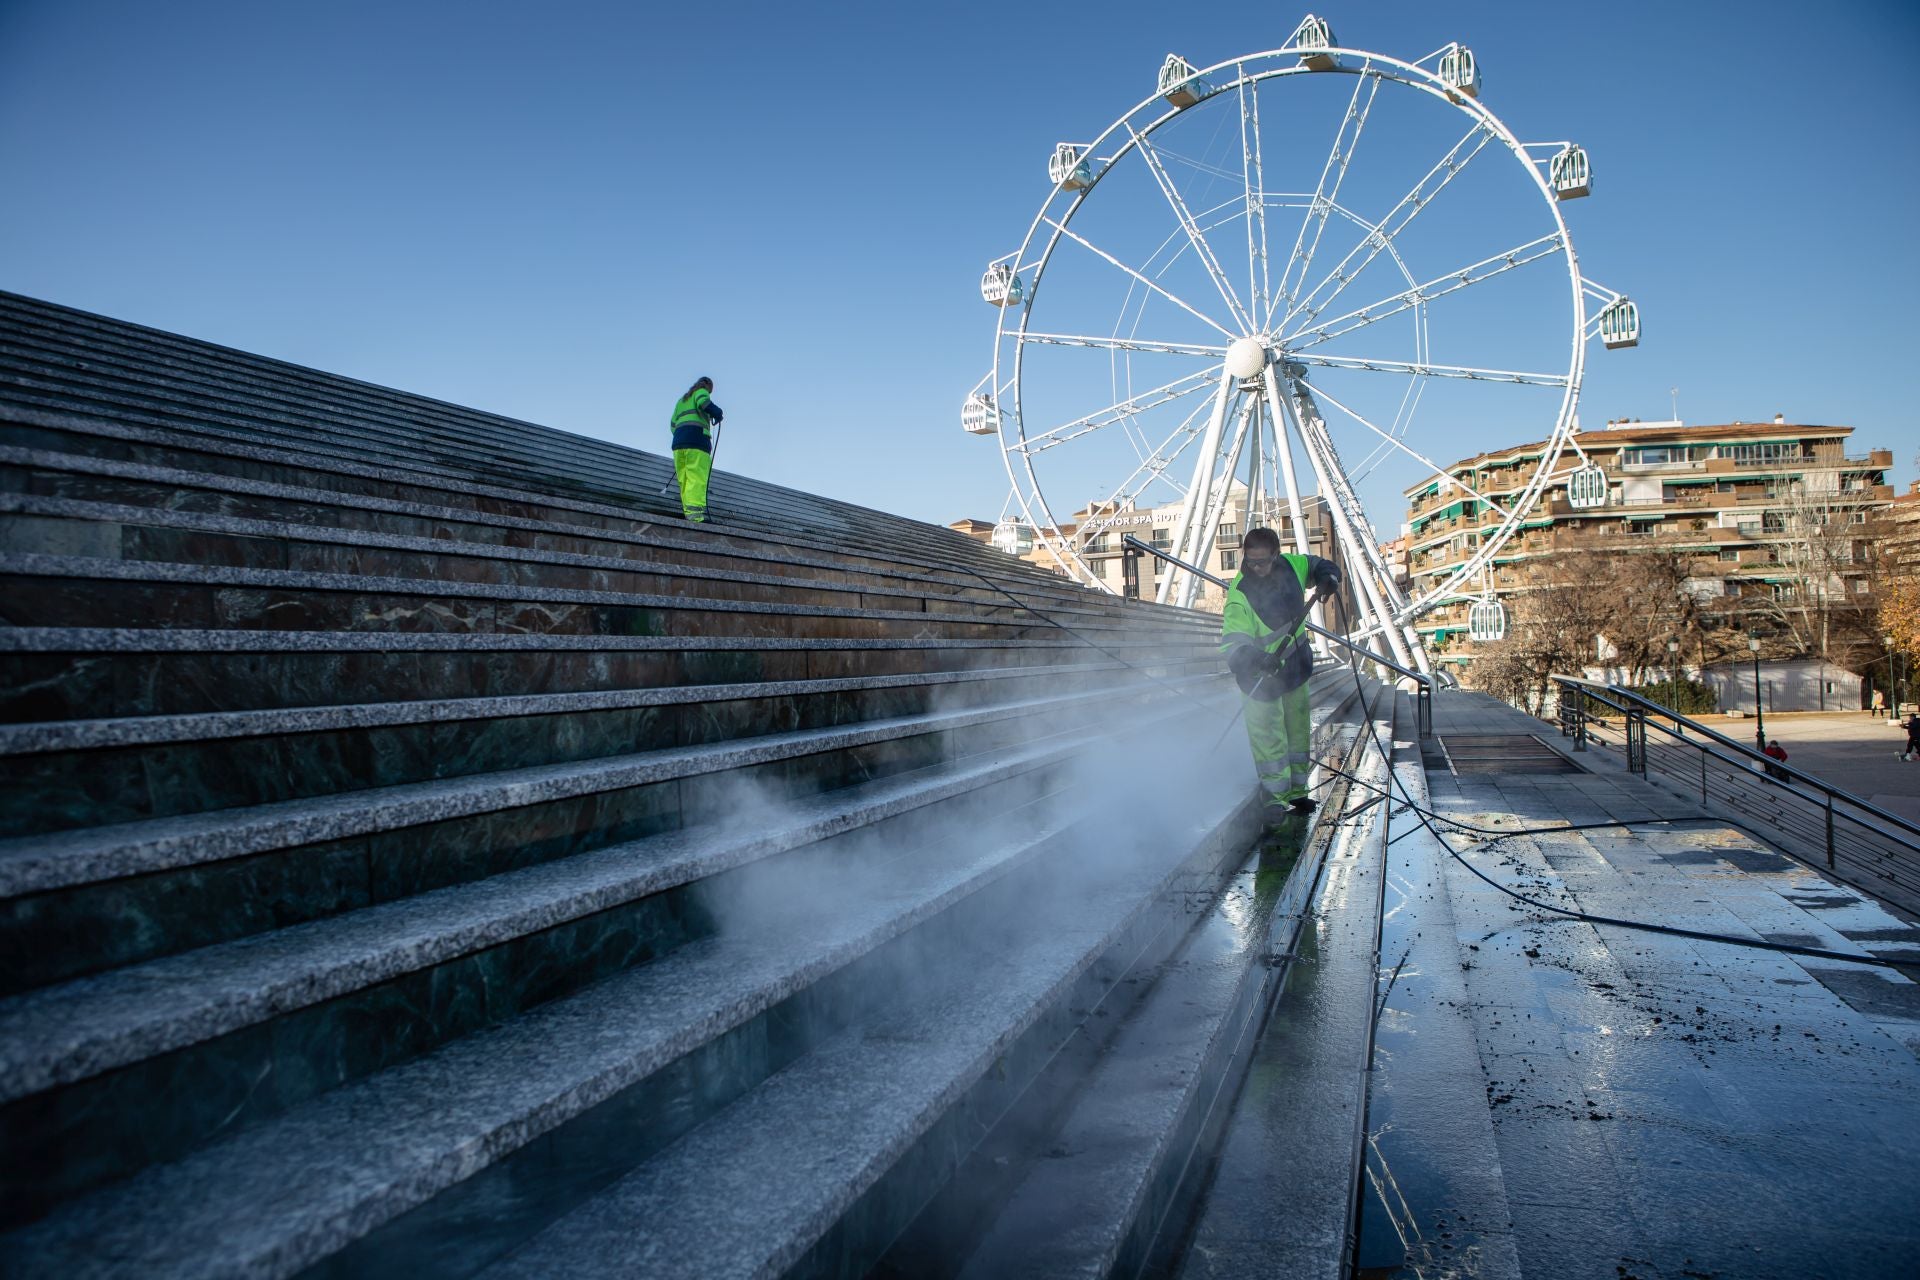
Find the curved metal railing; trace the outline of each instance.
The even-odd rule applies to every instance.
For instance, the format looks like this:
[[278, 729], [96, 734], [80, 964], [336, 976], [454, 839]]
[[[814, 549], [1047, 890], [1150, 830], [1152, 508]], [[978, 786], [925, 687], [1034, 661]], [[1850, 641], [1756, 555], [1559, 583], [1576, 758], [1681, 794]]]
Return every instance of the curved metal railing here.
[[1596, 707], [1618, 714], [1628, 770], [1644, 777], [1655, 773], [1698, 793], [1702, 804], [1717, 804], [1733, 811], [1741, 823], [1784, 836], [1783, 848], [1799, 857], [1821, 857], [1835, 877], [1911, 910], [1920, 910], [1920, 826], [1803, 770], [1773, 759], [1709, 727], [1620, 686], [1556, 674], [1561, 735], [1574, 738], [1573, 751], [1584, 751], [1600, 720]]

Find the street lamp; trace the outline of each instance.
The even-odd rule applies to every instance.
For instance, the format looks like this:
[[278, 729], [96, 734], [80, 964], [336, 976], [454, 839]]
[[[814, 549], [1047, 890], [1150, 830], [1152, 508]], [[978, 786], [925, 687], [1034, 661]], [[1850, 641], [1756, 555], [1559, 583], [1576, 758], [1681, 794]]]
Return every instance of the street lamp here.
[[1670, 638], [1667, 643], [1667, 649], [1669, 656], [1668, 677], [1669, 691], [1669, 707], [1677, 712], [1678, 688], [1677, 656], [1679, 645], [1677, 638]]
[[1766, 742], [1764, 730], [1764, 714], [1762, 702], [1759, 655], [1762, 644], [1757, 633], [1750, 632], [1747, 640], [1748, 646], [1753, 656], [1755, 693], [1756, 699], [1756, 740], [1758, 749], [1764, 753]]

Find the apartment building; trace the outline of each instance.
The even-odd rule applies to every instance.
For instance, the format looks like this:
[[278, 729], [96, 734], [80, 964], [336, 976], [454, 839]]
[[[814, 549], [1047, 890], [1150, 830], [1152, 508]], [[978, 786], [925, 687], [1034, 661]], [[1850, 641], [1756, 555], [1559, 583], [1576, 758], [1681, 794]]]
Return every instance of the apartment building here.
[[[1074, 523], [1062, 527], [1063, 535], [1073, 538], [1103, 582], [1124, 595], [1124, 537], [1129, 534], [1170, 553], [1183, 507], [1177, 502], [1151, 508], [1125, 509], [1089, 506], [1074, 513]], [[1264, 524], [1280, 534], [1285, 551], [1294, 549], [1291, 517], [1286, 512], [1256, 508], [1249, 521], [1245, 486], [1235, 481], [1203, 569], [1228, 581], [1238, 572], [1240, 541], [1248, 529]], [[1037, 539], [1031, 526], [1015, 521], [990, 522], [964, 518], [950, 523], [950, 528], [1056, 573], [1066, 574], [1043, 540]], [[1302, 498], [1306, 539], [1310, 553], [1340, 562], [1341, 557], [1325, 501], [1316, 495]], [[1140, 596], [1152, 600], [1169, 570], [1164, 560], [1142, 555], [1138, 567]], [[1217, 612], [1224, 607], [1224, 591], [1203, 581], [1194, 607]]]
[[[1796, 561], [1795, 546], [1810, 523], [1836, 531], [1867, 524], [1871, 512], [1892, 502], [1890, 449], [1848, 454], [1851, 426], [1792, 424], [1777, 416], [1773, 422], [1689, 426], [1679, 422], [1617, 422], [1576, 438], [1594, 470], [1582, 476], [1590, 505], [1570, 500], [1568, 480], [1581, 461], [1571, 450], [1561, 458], [1552, 483], [1502, 550], [1484, 584], [1496, 597], [1509, 597], [1552, 581], [1551, 559], [1572, 550], [1626, 549], [1658, 542], [1692, 552], [1688, 589], [1701, 599], [1733, 603], [1746, 596], [1788, 599], [1805, 584], [1804, 554]], [[1406, 551], [1411, 592], [1422, 593], [1471, 556], [1501, 517], [1488, 506], [1515, 498], [1537, 467], [1546, 444], [1535, 442], [1459, 460], [1440, 476], [1407, 489]], [[1457, 651], [1468, 638], [1469, 601], [1460, 600], [1426, 614], [1416, 625], [1436, 652]], [[1868, 582], [1861, 545], [1846, 545], [1824, 587], [1830, 594], [1865, 594]]]

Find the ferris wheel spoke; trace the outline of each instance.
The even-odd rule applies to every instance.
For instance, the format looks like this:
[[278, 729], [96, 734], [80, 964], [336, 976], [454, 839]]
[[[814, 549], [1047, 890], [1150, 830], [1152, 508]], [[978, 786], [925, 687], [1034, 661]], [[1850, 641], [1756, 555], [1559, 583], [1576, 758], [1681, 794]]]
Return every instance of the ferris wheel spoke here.
[[[1376, 448], [1395, 448], [1430, 469], [1434, 474], [1447, 475], [1447, 469], [1406, 443], [1403, 438], [1382, 428], [1326, 391], [1322, 386], [1313, 383], [1312, 390], [1315, 398], [1330, 404], [1379, 437], [1384, 443]], [[1454, 480], [1456, 484], [1503, 518], [1510, 518], [1513, 512], [1507, 507], [1481, 493], [1465, 481]]]
[[1225, 355], [1226, 347], [1220, 344], [1181, 343], [1126, 337], [1103, 337], [1027, 332], [1023, 331], [1016, 335], [1020, 342], [1047, 345], [1092, 348], [1128, 352], [1191, 356], [1219, 359]]
[[[1304, 287], [1323, 235], [1328, 217], [1334, 206], [1378, 90], [1380, 78], [1363, 72], [1357, 79], [1349, 105], [1342, 119], [1282, 276], [1280, 294], [1273, 302], [1275, 309], [1284, 302], [1291, 312], [1295, 302], [1295, 289]], [[1311, 243], [1306, 242], [1309, 224], [1314, 228]], [[1368, 89], [1365, 104], [1360, 103], [1362, 87]], [[1294, 264], [1300, 263], [1298, 279], [1294, 281]], [[1270, 311], [1263, 319], [1270, 326], [1272, 317]], [[1347, 132], [1349, 124], [1352, 128], [1351, 138]], [[1328, 188], [1329, 176], [1333, 184]]]
[[1213, 389], [1218, 379], [1217, 371], [1209, 367], [1034, 435], [1028, 436], [1008, 446], [1011, 450], [1030, 456], [1130, 418], [1138, 414], [1204, 390]]
[[1202, 264], [1206, 268], [1230, 313], [1245, 328], [1251, 329], [1251, 318], [1239, 301], [1217, 258], [1197, 224], [1157, 152], [1146, 136], [1139, 133], [1129, 123], [1127, 128]]
[[[1310, 322], [1321, 313], [1402, 233], [1496, 136], [1486, 123], [1477, 123], [1395, 205], [1373, 231], [1343, 257], [1340, 263], [1309, 292], [1295, 301], [1279, 327], [1285, 329], [1301, 316]], [[1356, 265], [1353, 260], [1365, 250], [1365, 254]], [[1331, 292], [1321, 295], [1331, 285]]]
[[1266, 318], [1271, 310], [1267, 298], [1270, 291], [1264, 176], [1259, 120], [1258, 82], [1249, 82], [1243, 71], [1238, 83], [1240, 102], [1248, 255], [1250, 313]]
[[1068, 228], [1063, 224], [1049, 217], [1042, 219], [1045, 223], [1128, 275], [1145, 287], [1178, 306], [1231, 340], [1239, 336], [1167, 289]]
[[1440, 275], [1348, 313], [1287, 335], [1285, 341], [1288, 351], [1304, 350], [1341, 336], [1555, 254], [1563, 247], [1563, 237], [1555, 232], [1467, 266]]
[[1566, 387], [1570, 380], [1568, 375], [1480, 368], [1432, 363], [1358, 357], [1318, 355], [1288, 351], [1286, 358], [1301, 364], [1343, 369], [1395, 373], [1419, 377], [1446, 378], [1517, 384]]
[[[1200, 417], [1211, 405], [1203, 400], [1180, 424], [1171, 430], [1160, 444], [1143, 455], [1140, 462], [1101, 504], [1121, 505], [1138, 499], [1156, 481], [1164, 478], [1176, 491], [1185, 492], [1177, 482], [1165, 475], [1204, 433], [1203, 425], [1196, 425]], [[1137, 488], [1129, 489], [1136, 479], [1141, 481]]]

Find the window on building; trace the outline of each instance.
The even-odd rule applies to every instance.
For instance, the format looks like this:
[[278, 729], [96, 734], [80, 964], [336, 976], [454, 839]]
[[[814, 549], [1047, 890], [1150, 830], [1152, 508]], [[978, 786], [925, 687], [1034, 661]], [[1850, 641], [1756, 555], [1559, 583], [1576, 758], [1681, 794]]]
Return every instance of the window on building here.
[[[1170, 553], [1173, 530], [1169, 527], [1156, 527], [1151, 530], [1150, 545], [1157, 550]], [[1156, 560], [1156, 564], [1161, 563]]]
[[1764, 532], [1778, 534], [1787, 532], [1788, 527], [1787, 516], [1785, 512], [1771, 511], [1763, 512], [1762, 521], [1762, 528]]
[[1096, 553], [1105, 552], [1111, 550], [1111, 535], [1107, 532], [1101, 532], [1093, 535], [1087, 545], [1087, 551]]
[[[1660, 464], [1683, 459], [1684, 451], [1662, 446], [1663, 447], [1642, 447], [1625, 449], [1622, 453], [1622, 462], [1626, 465], [1645, 465]], [[1682, 457], [1676, 458], [1676, 453]]]
[[1240, 536], [1238, 523], [1233, 522], [1224, 522], [1219, 525], [1217, 535], [1218, 541], [1224, 545], [1237, 545]]
[[1729, 562], [1737, 562], [1739, 555], [1737, 549], [1725, 548], [1721, 548], [1718, 553], [1719, 560]]
[[1222, 550], [1220, 556], [1222, 569], [1229, 572], [1237, 570], [1238, 562], [1238, 550]]
[[1794, 442], [1765, 442], [1759, 443], [1722, 446], [1722, 457], [1729, 457], [1737, 463], [1764, 463], [1797, 460], [1801, 457], [1800, 446]]
[[1849, 514], [1849, 523], [1854, 524], [1866, 524], [1868, 517], [1866, 511], [1855, 511]]

